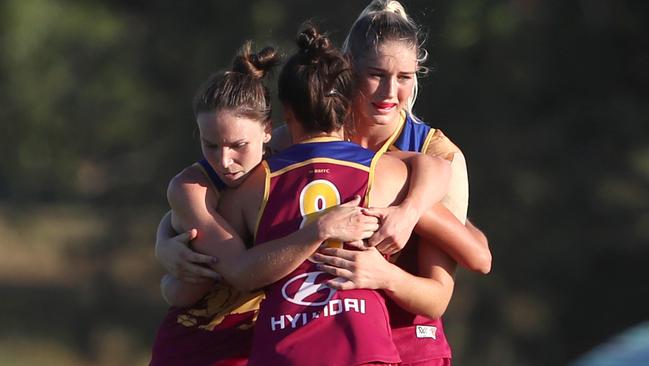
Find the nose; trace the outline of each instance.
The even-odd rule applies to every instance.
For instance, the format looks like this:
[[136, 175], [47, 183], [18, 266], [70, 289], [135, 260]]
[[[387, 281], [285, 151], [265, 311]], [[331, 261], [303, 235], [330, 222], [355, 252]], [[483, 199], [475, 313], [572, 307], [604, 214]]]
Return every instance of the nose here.
[[396, 77], [387, 77], [383, 79], [382, 86], [382, 97], [389, 99], [396, 97], [398, 84], [397, 86], [397, 81]]
[[227, 169], [232, 164], [233, 160], [232, 158], [230, 149], [226, 147], [222, 147], [219, 152], [220, 156], [220, 163], [222, 168]]

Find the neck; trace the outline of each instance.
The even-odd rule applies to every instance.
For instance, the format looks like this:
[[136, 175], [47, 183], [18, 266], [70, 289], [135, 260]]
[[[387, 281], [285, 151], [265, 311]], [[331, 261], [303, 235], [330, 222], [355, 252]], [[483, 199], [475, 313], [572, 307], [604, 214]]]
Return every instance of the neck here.
[[288, 123], [293, 144], [298, 143], [314, 138], [323, 137], [331, 137], [339, 139], [344, 139], [344, 134], [343, 129], [341, 129], [329, 132], [321, 132], [323, 131], [315, 132], [307, 132], [297, 123]]
[[378, 124], [369, 119], [356, 121], [354, 135], [350, 137], [352, 141], [364, 147], [373, 151], [378, 151], [392, 135], [399, 126], [400, 117], [389, 124]]

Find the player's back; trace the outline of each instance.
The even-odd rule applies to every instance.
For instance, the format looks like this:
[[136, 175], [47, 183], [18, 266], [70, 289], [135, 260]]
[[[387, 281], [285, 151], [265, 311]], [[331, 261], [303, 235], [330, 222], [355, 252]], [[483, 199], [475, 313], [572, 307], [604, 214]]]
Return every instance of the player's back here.
[[[250, 360], [251, 365], [282, 365], [289, 364], [330, 365], [349, 365], [373, 362], [399, 362], [399, 357], [392, 340], [384, 299], [377, 291], [363, 289], [343, 291], [337, 291], [326, 286], [324, 282], [333, 278], [319, 269], [314, 261], [307, 260], [287, 276], [266, 288], [266, 298], [262, 303], [253, 341], [253, 349]], [[374, 175], [381, 159], [378, 155], [355, 144], [338, 140], [318, 138], [294, 145], [264, 162], [266, 173], [266, 187], [255, 240], [255, 245], [287, 235], [303, 226], [323, 209], [345, 202], [358, 194], [367, 204], [370, 190], [375, 183]], [[384, 183], [378, 184], [386, 190]]]

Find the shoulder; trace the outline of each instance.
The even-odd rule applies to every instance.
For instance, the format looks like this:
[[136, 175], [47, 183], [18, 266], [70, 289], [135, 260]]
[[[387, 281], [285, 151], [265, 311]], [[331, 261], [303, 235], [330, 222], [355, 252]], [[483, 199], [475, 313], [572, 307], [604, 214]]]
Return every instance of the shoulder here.
[[460, 154], [462, 153], [458, 146], [454, 143], [439, 129], [431, 129], [428, 136], [425, 147], [424, 152], [429, 155], [434, 156], [445, 158], [447, 160], [453, 160], [453, 156], [458, 153]]
[[231, 189], [224, 191], [219, 201], [218, 211], [235, 229], [244, 240], [251, 239], [254, 232], [255, 224], [260, 210], [265, 198], [266, 186], [266, 170], [263, 163], [255, 168], [240, 186], [235, 189]]
[[167, 190], [167, 198], [172, 209], [177, 209], [182, 207], [195, 200], [199, 199], [211, 201], [215, 204], [218, 197], [218, 193], [214, 191], [211, 187], [210, 181], [200, 169], [195, 164], [184, 169], [170, 180]]
[[391, 154], [382, 154], [378, 159], [375, 168], [377, 173], [386, 174], [399, 174], [402, 170], [407, 173], [407, 166], [402, 160]]
[[288, 128], [286, 124], [283, 124], [273, 130], [272, 134], [272, 138], [269, 143], [270, 149], [274, 152], [282, 151], [283, 150], [291, 145], [291, 140]]
[[384, 154], [379, 157], [374, 169], [374, 179], [372, 180], [371, 197], [371, 206], [376, 207], [386, 207], [394, 203], [397, 198], [406, 185], [408, 178], [408, 170], [406, 164], [401, 160], [393, 156]]
[[265, 191], [266, 179], [267, 174], [266, 173], [265, 163], [261, 163], [255, 167], [248, 177], [244, 181], [240, 186], [235, 189], [231, 189], [224, 192], [220, 203], [222, 206], [220, 210], [225, 211], [234, 210], [239, 211], [241, 208], [244, 211], [258, 207], [263, 199]]

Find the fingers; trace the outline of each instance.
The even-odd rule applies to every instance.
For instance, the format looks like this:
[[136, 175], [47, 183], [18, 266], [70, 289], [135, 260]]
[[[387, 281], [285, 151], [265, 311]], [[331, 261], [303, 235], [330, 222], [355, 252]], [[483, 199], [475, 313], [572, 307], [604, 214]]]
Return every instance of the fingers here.
[[214, 280], [210, 278], [202, 277], [179, 277], [179, 280], [186, 283], [193, 284], [202, 284], [214, 282]]
[[373, 217], [369, 217], [368, 216], [369, 220], [363, 220], [363, 225], [365, 225], [366, 229], [371, 230], [375, 232], [380, 229], [380, 225], [379, 220]]
[[379, 228], [375, 225], [368, 225], [364, 227], [363, 226], [362, 231], [359, 235], [360, 235], [359, 239], [368, 239], [372, 237], [376, 232], [376, 230]]
[[357, 287], [354, 283], [354, 282], [350, 280], [346, 280], [338, 277], [333, 279], [326, 282], [325, 281], [325, 285], [331, 288], [333, 288], [337, 290], [347, 290], [356, 289]]
[[209, 268], [198, 265], [189, 265], [180, 272], [178, 277], [181, 281], [191, 283], [203, 283], [208, 282], [221, 281], [222, 279], [219, 273]]
[[330, 258], [345, 260], [347, 263], [346, 264], [350, 261], [354, 261], [356, 256], [357, 251], [343, 249], [337, 248], [323, 248], [314, 254], [326, 259], [321, 261], [340, 266], [338, 263], [331, 262]]
[[348, 258], [343, 258], [341, 251], [346, 251], [342, 249], [332, 248], [324, 248], [313, 254], [313, 259], [321, 264], [325, 264], [332, 265], [338, 267], [350, 268], [350, 262]]
[[380, 220], [377, 218], [373, 216], [368, 216], [363, 214], [361, 210], [359, 210], [355, 215], [354, 219], [361, 223], [365, 225], [375, 225], [378, 227], [380, 224]]
[[341, 206], [350, 207], [354, 207], [359, 205], [361, 200], [361, 197], [358, 195], [354, 195], [354, 197], [349, 201], [341, 205]]
[[191, 240], [195, 239], [198, 233], [199, 232], [195, 229], [191, 229], [174, 237], [174, 241], [175, 240], [182, 242], [187, 245], [188, 245]]
[[373, 247], [378, 245], [385, 241], [386, 237], [386, 236], [383, 229], [381, 228], [372, 235], [367, 241], [367, 245]]
[[192, 273], [196, 276], [204, 278], [208, 278], [212, 280], [218, 281], [222, 280], [220, 274], [208, 268], [203, 267], [201, 266], [197, 266], [196, 270]]
[[382, 253], [387, 254], [385, 251], [389, 249], [392, 243], [388, 238], [386, 238], [374, 246], [378, 250]]
[[387, 208], [362, 208], [361, 211], [364, 214], [368, 216], [376, 217], [377, 219], [381, 220], [385, 217]]
[[399, 246], [393, 241], [390, 239], [386, 238], [385, 240], [378, 244], [375, 248], [382, 253], [388, 255], [394, 254], [400, 250]]
[[[177, 277], [185, 282], [196, 283], [189, 280], [191, 278], [198, 278], [196, 277], [206, 278], [211, 281], [222, 279], [219, 274], [208, 266], [218, 263], [218, 258], [195, 252], [185, 247], [179, 255], [180, 261], [177, 262], [176, 270], [178, 273]], [[202, 281], [197, 282], [202, 284]]]
[[341, 268], [325, 264], [318, 264], [318, 268], [323, 271], [334, 276], [341, 277], [345, 279], [345, 280], [349, 280], [352, 278], [353, 274], [352, 272], [346, 269]]
[[355, 240], [357, 241], [346, 242], [345, 244], [353, 248], [361, 250], [367, 250], [367, 248], [363, 240]]
[[219, 259], [216, 257], [214, 257], [191, 251], [191, 252], [184, 255], [184, 259], [188, 261], [193, 263], [200, 264], [214, 265], [218, 263]]

